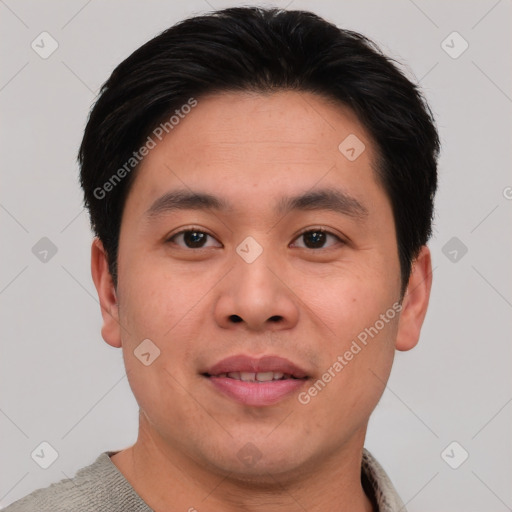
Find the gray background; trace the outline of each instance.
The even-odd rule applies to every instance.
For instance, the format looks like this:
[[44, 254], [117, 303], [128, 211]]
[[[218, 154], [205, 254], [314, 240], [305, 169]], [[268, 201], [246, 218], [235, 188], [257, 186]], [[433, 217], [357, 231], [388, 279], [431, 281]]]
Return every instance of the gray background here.
[[[431, 302], [419, 345], [412, 352], [398, 353], [389, 385], [370, 422], [366, 445], [385, 467], [411, 512], [439, 510], [484, 512], [512, 510], [512, 388], [511, 384], [512, 240], [510, 233], [512, 208], [511, 141], [511, 46], [512, 4], [511, 0], [354, 2], [286, 0], [273, 5], [314, 11], [340, 26], [363, 32], [404, 65], [406, 74], [421, 85], [437, 119], [443, 145], [435, 233], [431, 245], [435, 270]], [[0, 268], [1, 347], [0, 448], [0, 506], [4, 506], [33, 490], [73, 474], [79, 468], [92, 462], [101, 451], [121, 449], [136, 441], [137, 409], [124, 374], [121, 352], [106, 345], [100, 336], [101, 316], [89, 269], [91, 234], [77, 179], [76, 154], [88, 113], [99, 87], [118, 63], [149, 38], [188, 15], [242, 3], [198, 0], [185, 2], [83, 1], [28, 1], [0, 0], [1, 63], [0, 84], [2, 185], [0, 199], [3, 262]], [[42, 31], [48, 31], [60, 46], [48, 59], [42, 59], [30, 46]], [[30, 456], [44, 440], [58, 452], [58, 459], [45, 471]], [[58, 248], [55, 255], [49, 252], [45, 263], [34, 246], [45, 236]], [[463, 42], [450, 34], [456, 30], [470, 46], [456, 59], [445, 51], [458, 52]], [[444, 460], [440, 454], [454, 440], [458, 445]], [[470, 456], [457, 470], [449, 467], [461, 460], [462, 448]]]

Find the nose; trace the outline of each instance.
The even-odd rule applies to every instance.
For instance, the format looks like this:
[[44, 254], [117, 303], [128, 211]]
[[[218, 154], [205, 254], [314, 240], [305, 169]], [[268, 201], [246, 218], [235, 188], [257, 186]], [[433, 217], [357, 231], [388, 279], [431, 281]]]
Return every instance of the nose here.
[[265, 251], [254, 261], [249, 263], [236, 256], [234, 267], [222, 281], [215, 305], [214, 316], [219, 326], [223, 328], [232, 328], [237, 325], [242, 326], [247, 330], [256, 331], [291, 329], [296, 325], [299, 317], [299, 299], [292, 289], [287, 274], [278, 262], [266, 255]]

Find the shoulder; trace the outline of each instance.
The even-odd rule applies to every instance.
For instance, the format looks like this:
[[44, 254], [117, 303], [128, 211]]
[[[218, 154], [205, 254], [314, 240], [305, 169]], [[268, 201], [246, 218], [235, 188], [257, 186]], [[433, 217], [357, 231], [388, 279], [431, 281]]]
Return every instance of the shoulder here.
[[79, 470], [75, 477], [62, 480], [47, 487], [35, 491], [5, 508], [2, 512], [85, 512], [110, 511], [151, 512], [151, 510], [142, 500], [110, 459], [109, 452], [103, 452], [94, 463]]
[[384, 469], [371, 453], [367, 450], [363, 449], [362, 465], [363, 487], [368, 487], [374, 498], [379, 512], [406, 512], [405, 506]]

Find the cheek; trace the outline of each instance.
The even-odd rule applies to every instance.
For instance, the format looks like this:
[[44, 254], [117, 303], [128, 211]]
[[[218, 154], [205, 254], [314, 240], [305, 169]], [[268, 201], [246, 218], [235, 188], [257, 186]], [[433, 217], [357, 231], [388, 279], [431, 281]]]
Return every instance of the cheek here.
[[[322, 339], [324, 357], [321, 371], [323, 371], [300, 398], [302, 404], [309, 401], [307, 405], [311, 417], [316, 418], [317, 423], [324, 426], [329, 425], [332, 432], [338, 432], [339, 425], [343, 425], [347, 433], [355, 433], [375, 408], [382, 395], [390, 373], [395, 352], [394, 345], [398, 322], [398, 315], [391, 319], [394, 311], [389, 315], [387, 323], [379, 317], [380, 313], [374, 315], [369, 307], [355, 307], [348, 309], [338, 316], [339, 320], [337, 332], [339, 337], [334, 343]], [[347, 303], [357, 305], [357, 301]], [[380, 308], [372, 308], [375, 313]]]
[[[390, 271], [389, 278], [379, 275], [374, 271], [362, 267], [357, 269], [352, 268], [337, 275], [332, 275], [321, 283], [309, 283], [302, 288], [301, 295], [313, 315], [313, 321], [317, 320], [322, 329], [335, 344], [340, 349], [363, 332], [378, 322], [379, 331], [384, 330], [388, 337], [392, 331], [391, 322], [397, 315], [393, 306], [398, 298], [399, 288]], [[385, 315], [385, 329], [382, 328], [381, 315]]]
[[[308, 303], [318, 320], [317, 325], [321, 333], [318, 343], [323, 354], [322, 363], [324, 373], [320, 380], [329, 381], [324, 390], [322, 383], [316, 386], [322, 390], [315, 408], [321, 416], [323, 407], [327, 410], [331, 409], [328, 403], [337, 404], [333, 414], [343, 415], [348, 411], [358, 412], [362, 416], [371, 412], [380, 398], [391, 369], [395, 350], [394, 347], [398, 325], [400, 306], [396, 301], [397, 288], [392, 275], [387, 276], [368, 271], [346, 273], [338, 279], [329, 279], [329, 283], [321, 294], [313, 285], [306, 291], [311, 299]], [[339, 421], [347, 419], [339, 417]]]
[[[123, 352], [127, 371], [133, 373], [132, 379], [134, 387], [140, 382], [140, 389], [149, 386], [148, 399], [158, 391], [157, 381], [169, 381], [164, 387], [173, 382], [171, 375], [183, 382], [183, 374], [195, 346], [194, 342], [199, 336], [202, 324], [198, 317], [201, 313], [201, 300], [216, 281], [206, 273], [194, 272], [193, 276], [171, 269], [162, 258], [146, 258], [133, 256], [133, 260], [126, 258], [123, 266], [119, 268], [119, 312], [122, 329]], [[135, 355], [141, 343], [147, 339], [151, 340], [160, 352], [158, 358], [146, 368]]]
[[141, 258], [137, 259], [144, 264], [136, 265], [136, 259], [125, 261], [125, 265], [120, 268], [120, 286], [119, 291], [120, 313], [121, 318], [130, 333], [135, 333], [138, 338], [141, 336], [165, 341], [186, 324], [190, 327], [194, 314], [194, 306], [199, 303], [207, 291], [213, 286], [212, 276], [208, 277], [208, 273], [197, 272], [186, 274], [173, 268], [162, 258]]

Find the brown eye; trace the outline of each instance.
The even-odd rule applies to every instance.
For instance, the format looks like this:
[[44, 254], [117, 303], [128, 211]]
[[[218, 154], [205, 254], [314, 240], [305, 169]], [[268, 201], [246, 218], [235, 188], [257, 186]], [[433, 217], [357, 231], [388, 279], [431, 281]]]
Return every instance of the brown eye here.
[[[212, 245], [207, 245], [208, 239], [217, 242], [211, 235], [202, 231], [193, 229], [184, 230], [172, 236], [169, 241], [174, 243], [182, 247], [194, 249], [195, 248], [199, 248], [212, 247]], [[220, 246], [218, 245], [213, 245], [214, 246]]]
[[[302, 244], [295, 243], [294, 245], [300, 247], [310, 249], [320, 249], [329, 247], [339, 242], [342, 242], [340, 238], [335, 235], [324, 230], [318, 229], [314, 229], [303, 232], [296, 240], [302, 240]], [[333, 240], [330, 244], [326, 245], [331, 238]]]
[[327, 237], [325, 233], [321, 231], [312, 231], [304, 234], [303, 237], [305, 244], [308, 248], [317, 248], [322, 247], [325, 243]]

